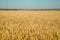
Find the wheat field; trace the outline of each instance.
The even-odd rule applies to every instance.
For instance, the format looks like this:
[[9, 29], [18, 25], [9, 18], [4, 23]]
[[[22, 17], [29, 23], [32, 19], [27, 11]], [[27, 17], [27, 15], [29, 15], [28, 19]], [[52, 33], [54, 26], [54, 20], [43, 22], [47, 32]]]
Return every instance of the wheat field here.
[[60, 11], [56, 11], [52, 10], [51, 12], [51, 10], [49, 11], [45, 10], [47, 11], [30, 11], [26, 10], [28, 11], [16, 10], [0, 10], [0, 40], [60, 40]]

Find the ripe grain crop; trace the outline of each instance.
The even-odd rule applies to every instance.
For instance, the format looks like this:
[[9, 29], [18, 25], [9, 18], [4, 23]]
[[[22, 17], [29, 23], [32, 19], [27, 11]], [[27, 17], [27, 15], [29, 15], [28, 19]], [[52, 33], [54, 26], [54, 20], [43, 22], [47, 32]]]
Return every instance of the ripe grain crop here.
[[4, 10], [0, 10], [0, 40], [60, 40], [60, 11], [25, 11], [17, 10], [13, 11], [9, 10], [11, 11], [7, 10], [3, 11]]

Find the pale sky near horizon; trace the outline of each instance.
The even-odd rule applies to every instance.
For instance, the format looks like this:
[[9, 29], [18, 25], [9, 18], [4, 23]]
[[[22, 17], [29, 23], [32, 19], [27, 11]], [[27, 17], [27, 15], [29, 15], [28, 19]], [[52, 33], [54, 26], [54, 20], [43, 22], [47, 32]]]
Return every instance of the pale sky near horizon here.
[[60, 9], [60, 0], [0, 0], [0, 9]]

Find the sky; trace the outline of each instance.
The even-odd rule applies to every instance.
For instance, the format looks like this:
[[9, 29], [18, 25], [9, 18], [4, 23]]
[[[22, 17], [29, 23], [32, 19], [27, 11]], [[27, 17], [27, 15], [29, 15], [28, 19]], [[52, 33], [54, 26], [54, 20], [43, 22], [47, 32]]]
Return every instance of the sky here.
[[0, 9], [60, 9], [60, 0], [0, 0]]

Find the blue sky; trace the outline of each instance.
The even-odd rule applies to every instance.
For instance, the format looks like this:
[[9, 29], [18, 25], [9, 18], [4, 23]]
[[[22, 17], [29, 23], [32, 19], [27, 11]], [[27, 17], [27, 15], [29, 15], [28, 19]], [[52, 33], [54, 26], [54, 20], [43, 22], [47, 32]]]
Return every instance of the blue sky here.
[[0, 9], [60, 9], [60, 0], [0, 0]]

